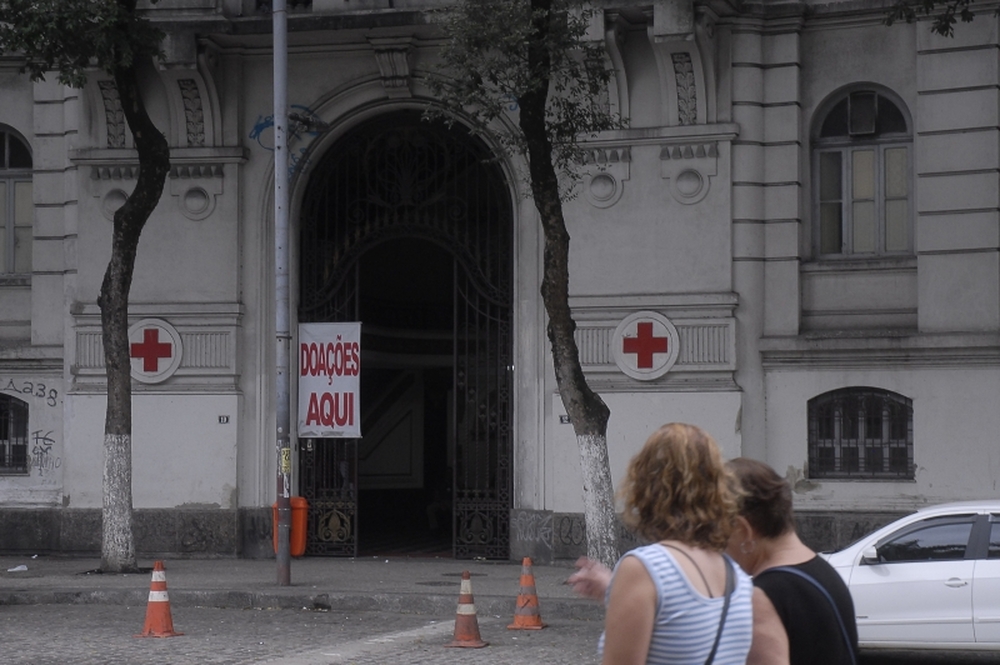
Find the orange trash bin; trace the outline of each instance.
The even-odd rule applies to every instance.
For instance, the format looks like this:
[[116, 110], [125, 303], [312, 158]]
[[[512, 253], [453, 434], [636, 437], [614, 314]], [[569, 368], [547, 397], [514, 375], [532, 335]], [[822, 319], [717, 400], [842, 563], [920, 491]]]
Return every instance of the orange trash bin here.
[[[299, 557], [305, 553], [308, 518], [308, 501], [303, 497], [290, 497], [291, 514], [290, 545], [290, 556]], [[276, 555], [278, 548], [278, 505], [276, 502], [272, 504], [273, 546]]]

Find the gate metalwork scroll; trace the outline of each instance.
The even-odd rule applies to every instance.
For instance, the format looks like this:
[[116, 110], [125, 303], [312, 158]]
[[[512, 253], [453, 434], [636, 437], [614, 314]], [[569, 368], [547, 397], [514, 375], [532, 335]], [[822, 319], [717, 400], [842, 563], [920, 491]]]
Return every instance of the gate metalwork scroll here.
[[[512, 336], [512, 205], [504, 176], [485, 145], [458, 126], [423, 119], [418, 111], [399, 111], [367, 121], [336, 143], [314, 167], [301, 213], [300, 322], [362, 320], [362, 355], [366, 347], [365, 312], [360, 265], [365, 253], [384, 242], [402, 239], [427, 240], [446, 250], [453, 262], [452, 333], [454, 459], [450, 460], [453, 471], [453, 540], [455, 557], [508, 558], [509, 549], [509, 512], [511, 504]], [[333, 462], [314, 452], [326, 446], [344, 446], [344, 441], [315, 440], [313, 454], [300, 454], [300, 492], [311, 502], [307, 553], [339, 555], [356, 546], [357, 483], [330, 487], [339, 476], [326, 467]], [[321, 542], [314, 530], [325, 526], [312, 518], [314, 499], [331, 500], [352, 524], [340, 545]], [[357, 445], [352, 460], [337, 459], [336, 464], [349, 460], [357, 471]], [[362, 401], [362, 432], [368, 431]], [[400, 311], [397, 320], [404, 321], [413, 314]], [[366, 366], [362, 359], [362, 385]]]
[[300, 492], [308, 502], [306, 554], [352, 556], [357, 556], [356, 521], [357, 517], [357, 439], [304, 439], [299, 441]]

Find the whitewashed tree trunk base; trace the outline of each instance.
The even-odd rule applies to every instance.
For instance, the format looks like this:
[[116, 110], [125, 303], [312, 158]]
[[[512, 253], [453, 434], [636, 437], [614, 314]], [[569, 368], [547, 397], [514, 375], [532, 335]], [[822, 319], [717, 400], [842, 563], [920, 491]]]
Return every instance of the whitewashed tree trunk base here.
[[105, 433], [105, 454], [103, 480], [102, 543], [102, 570], [106, 572], [130, 572], [137, 569], [132, 528], [133, 513], [131, 459], [131, 436], [126, 434], [117, 435]]

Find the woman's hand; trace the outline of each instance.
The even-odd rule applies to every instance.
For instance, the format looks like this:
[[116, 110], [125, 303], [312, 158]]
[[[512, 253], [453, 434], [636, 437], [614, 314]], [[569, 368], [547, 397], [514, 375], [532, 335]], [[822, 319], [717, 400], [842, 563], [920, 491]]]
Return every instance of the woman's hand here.
[[572, 586], [574, 591], [579, 595], [584, 597], [603, 601], [612, 577], [612, 571], [601, 563], [591, 560], [586, 557], [580, 557], [576, 562], [577, 571], [567, 578], [566, 583]]

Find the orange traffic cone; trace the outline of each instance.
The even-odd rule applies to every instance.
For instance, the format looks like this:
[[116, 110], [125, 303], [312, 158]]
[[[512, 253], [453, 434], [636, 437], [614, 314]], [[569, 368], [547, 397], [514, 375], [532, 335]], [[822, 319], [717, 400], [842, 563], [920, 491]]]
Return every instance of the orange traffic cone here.
[[527, 629], [536, 630], [544, 628], [546, 624], [542, 622], [539, 612], [539, 605], [536, 593], [534, 576], [531, 569], [532, 563], [530, 557], [524, 557], [522, 563], [522, 570], [520, 580], [520, 591], [517, 598], [513, 624], [508, 625], [508, 629]]
[[135, 637], [165, 637], [178, 636], [183, 634], [174, 631], [172, 622], [164, 567], [162, 561], [156, 561], [153, 569], [144, 627], [143, 632]]
[[481, 640], [471, 587], [471, 577], [469, 571], [463, 571], [454, 632], [454, 639], [445, 647], [458, 647], [479, 648], [484, 647], [489, 644]]

